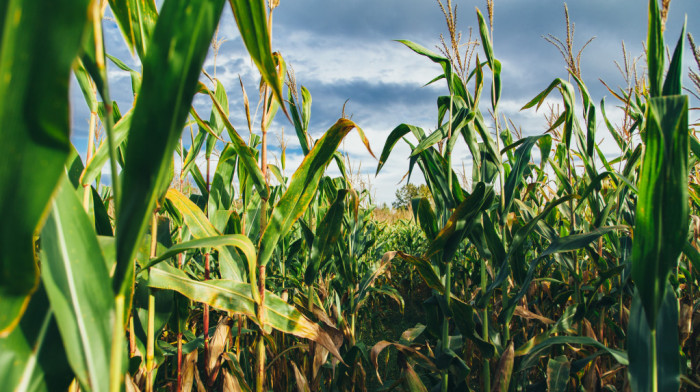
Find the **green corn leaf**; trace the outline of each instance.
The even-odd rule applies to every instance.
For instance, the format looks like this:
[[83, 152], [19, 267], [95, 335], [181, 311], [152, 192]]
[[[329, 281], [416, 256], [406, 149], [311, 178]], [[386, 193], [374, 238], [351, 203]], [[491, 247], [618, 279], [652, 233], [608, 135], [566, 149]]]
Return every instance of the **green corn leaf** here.
[[156, 5], [154, 0], [109, 0], [109, 4], [115, 18], [127, 45], [133, 54], [135, 50], [141, 59], [145, 58], [150, 38], [158, 17]]
[[437, 291], [440, 293], [444, 293], [445, 288], [442, 282], [431, 265], [427, 260], [409, 255], [402, 252], [398, 252], [397, 255], [404, 260], [416, 268], [428, 287]]
[[565, 202], [578, 197], [577, 195], [567, 195], [551, 202], [546, 205], [543, 211], [516, 232], [514, 236], [509, 249], [508, 258], [523, 245], [527, 237], [535, 228], [539, 221], [543, 219], [557, 206]]
[[413, 42], [405, 40], [397, 40], [397, 42], [404, 44], [410, 49], [419, 54], [428, 58], [442, 67], [446, 81], [448, 81], [448, 89], [457, 96], [464, 97], [467, 95], [463, 85], [461, 82], [457, 83], [458, 79], [454, 74], [449, 60], [446, 58], [437, 54], [422, 46]]
[[548, 248], [537, 257], [543, 258], [555, 253], [566, 252], [583, 248], [600, 237], [614, 230], [630, 229], [626, 226], [622, 225], [610, 226], [600, 227], [586, 233], [582, 233], [563, 237], [555, 237]]
[[477, 298], [477, 306], [484, 307], [494, 290], [498, 287], [500, 287], [510, 274], [510, 265], [508, 261], [520, 248], [524, 244], [526, 239], [544, 218], [557, 206], [578, 196], [574, 195], [568, 195], [551, 202], [547, 204], [541, 213], [536, 216], [525, 225], [518, 229], [514, 235], [506, 257], [494, 279], [488, 286], [485, 292], [479, 294]]
[[241, 234], [232, 234], [230, 235], [219, 235], [212, 237], [205, 237], [179, 243], [169, 248], [159, 256], [148, 261], [147, 264], [141, 267], [141, 271], [145, 271], [161, 262], [178, 254], [192, 249], [209, 248], [215, 248], [219, 250], [226, 246], [233, 246], [239, 249], [244, 255], [249, 263], [254, 264], [256, 259], [255, 252], [255, 247], [248, 237]]
[[41, 284], [32, 297], [27, 309], [18, 326], [6, 337], [0, 339], [0, 377], [3, 381], [3, 388], [13, 391], [22, 392], [66, 391], [74, 375], [68, 363], [56, 322], [44, 288]]
[[661, 95], [662, 89], [663, 73], [664, 69], [665, 47], [662, 30], [662, 25], [660, 12], [658, 4], [658, 0], [649, 0], [649, 8], [648, 13], [649, 17], [648, 26], [648, 34], [646, 46], [647, 50], [646, 56], [647, 60], [648, 75], [649, 81], [649, 97], [657, 97]]
[[380, 353], [387, 347], [394, 347], [405, 356], [412, 359], [422, 366], [433, 372], [437, 372], [439, 371], [434, 361], [413, 347], [396, 343], [386, 341], [382, 340], [375, 344], [372, 348], [370, 354], [370, 358], [371, 362], [375, 368], [377, 378], [382, 384], [382, 380], [379, 374], [378, 358]]
[[226, 112], [217, 98], [211, 91], [206, 90], [212, 100], [214, 106], [219, 113], [226, 129], [231, 140], [231, 146], [235, 149], [236, 153], [252, 181], [256, 189], [263, 199], [269, 199], [269, 190], [267, 184], [257, 163], [257, 159], [253, 149], [250, 148], [240, 136], [228, 119]]
[[300, 112], [298, 105], [301, 104], [296, 101], [294, 93], [292, 89], [288, 89], [287, 100], [289, 104], [289, 110], [298, 140], [302, 149], [302, 153], [305, 155], [309, 152], [309, 148], [306, 129], [304, 129]]
[[311, 285], [317, 277], [322, 262], [326, 262], [339, 239], [345, 210], [345, 200], [348, 190], [343, 189], [338, 191], [336, 199], [328, 209], [326, 213], [316, 229], [312, 245], [304, 280], [307, 285]]
[[[174, 207], [183, 218], [193, 238], [200, 239], [215, 237], [222, 235], [213, 226], [206, 217], [200, 208], [184, 195], [175, 189], [169, 189], [166, 195], [166, 199], [170, 201]], [[241, 280], [241, 272], [242, 268], [236, 262], [229, 249], [225, 247], [219, 247], [219, 266], [223, 278], [228, 279]], [[256, 274], [255, 265], [248, 264], [249, 278], [252, 284], [256, 282]]]
[[566, 392], [568, 383], [570, 377], [569, 373], [570, 373], [571, 364], [564, 354], [554, 358], [550, 358], [547, 364], [547, 390], [553, 392]]
[[251, 58], [256, 65], [265, 83], [270, 86], [277, 101], [289, 118], [283, 97], [283, 90], [284, 72], [279, 73], [277, 67], [277, 62], [271, 48], [271, 38], [267, 16], [266, 2], [263, 0], [229, 0], [242, 39], [246, 47]]
[[92, 209], [94, 216], [96, 234], [99, 236], [113, 236], [113, 231], [110, 218], [107, 209], [95, 187], [91, 186]]
[[237, 161], [235, 151], [230, 145], [227, 145], [221, 154], [214, 174], [208, 199], [208, 204], [207, 211], [210, 219], [213, 223], [212, 214], [218, 211], [231, 210], [234, 199], [234, 193], [233, 180]]
[[485, 236], [486, 243], [492, 258], [493, 265], [500, 266], [505, 259], [506, 254], [503, 242], [496, 230], [497, 226], [491, 219], [488, 213], [484, 212], [482, 215], [484, 238]]
[[303, 215], [313, 198], [326, 167], [334, 155], [343, 138], [356, 126], [351, 120], [341, 119], [334, 124], [314, 146], [312, 150], [306, 156], [291, 178], [287, 189], [276, 204], [272, 212], [270, 220], [261, 237], [259, 245], [258, 266], [265, 266], [272, 256], [280, 238], [284, 237], [289, 231], [294, 223]]
[[[176, 0], [166, 0], [161, 9], [161, 13], [152, 35], [147, 54], [143, 60], [143, 76], [142, 87], [134, 109], [126, 153], [126, 165], [123, 171], [123, 193], [119, 202], [117, 222], [117, 264], [113, 284], [114, 292], [123, 292], [129, 288], [123, 286], [126, 276], [133, 274], [132, 258], [137, 244], [144, 232], [158, 196], [158, 192], [162, 187], [179, 138], [187, 117], [194, 95], [198, 88], [198, 78], [214, 32], [223, 9], [224, 0], [196, 0], [192, 1]], [[154, 113], [171, 113], [171, 116], [155, 116]]]
[[478, 183], [472, 194], [465, 200], [459, 204], [444, 226], [430, 245], [423, 258], [429, 258], [441, 251], [443, 252], [443, 261], [449, 262], [458, 248], [466, 232], [470, 228], [473, 221], [484, 209], [490, 207], [490, 203], [494, 195], [493, 188], [486, 189], [486, 186], [482, 183]]
[[[681, 361], [679, 350], [678, 329], [677, 325], [678, 315], [678, 302], [672, 289], [668, 283], [664, 298], [655, 326], [657, 351], [656, 362], [657, 368], [653, 369], [651, 330], [648, 326], [644, 308], [639, 294], [640, 290], [636, 289], [632, 301], [627, 338], [628, 342], [628, 353], [630, 360], [628, 371], [629, 380], [632, 390], [643, 392], [655, 390], [660, 391], [678, 391], [680, 387]], [[652, 372], [658, 372], [658, 381], [657, 388], [652, 389]]]
[[[182, 172], [183, 176], [193, 171], [193, 166], [195, 165], [196, 159], [200, 152], [206, 138], [207, 134], [207, 130], [201, 126], [207, 124], [203, 124], [199, 126], [198, 132], [192, 141], [189, 149], [182, 152], [185, 157], [182, 167]], [[195, 117], [195, 121], [199, 124], [201, 119], [197, 116], [193, 116]], [[195, 114], [194, 110], [191, 111]]]
[[483, 161], [487, 159], [496, 166], [496, 168], [499, 172], [504, 170], [501, 159], [501, 155], [498, 150], [497, 146], [491, 136], [490, 131], [485, 122], [483, 117], [480, 112], [477, 112], [474, 122], [475, 127], [481, 138], [485, 149], [485, 155], [488, 155], [488, 158], [481, 157]]
[[[247, 283], [242, 283], [229, 280], [212, 280], [201, 282], [189, 279], [182, 271], [164, 264], [162, 269], [151, 269], [149, 276], [149, 287], [176, 291], [195, 301], [208, 304], [214, 308], [245, 316], [259, 324], [256, 315], [256, 304], [250, 293], [256, 288]], [[265, 323], [262, 327], [268, 334], [273, 329], [302, 338], [310, 339], [321, 345], [338, 359], [342, 359], [330, 336], [318, 325], [307, 318], [295, 308], [281, 298], [270, 292], [266, 292], [264, 305]]]
[[509, 212], [518, 187], [523, 183], [524, 179], [523, 175], [530, 162], [532, 149], [539, 139], [540, 140], [552, 139], [550, 135], [543, 135], [533, 136], [525, 138], [515, 152], [516, 160], [505, 182], [504, 191], [504, 209], [501, 213], [501, 224], [503, 225]]
[[430, 241], [434, 240], [438, 233], [437, 218], [433, 210], [429, 200], [425, 197], [421, 198], [416, 198], [412, 199], [412, 210], [415, 218], [419, 223], [428, 240]]
[[[449, 123], [445, 123], [427, 137], [420, 141], [420, 143], [411, 151], [411, 156], [416, 156], [428, 148], [448, 137], [449, 133]], [[474, 119], [476, 113], [466, 108], [462, 108], [454, 114], [452, 122], [452, 132], [453, 136], [458, 135], [466, 124]]]
[[550, 337], [533, 347], [524, 349], [519, 349], [515, 351], [515, 356], [526, 356], [521, 360], [520, 367], [521, 370], [528, 369], [536, 363], [546, 350], [555, 345], [566, 345], [577, 344], [591, 346], [604, 351], [612, 356], [613, 359], [622, 365], [628, 365], [628, 354], [619, 350], [607, 347], [593, 338], [578, 336], [556, 336]]
[[456, 178], [452, 169], [448, 168], [447, 161], [434, 149], [427, 149], [419, 157], [419, 166], [423, 173], [437, 207], [436, 208], [437, 211], [443, 211], [443, 207], [449, 209], [454, 208], [457, 203], [462, 201], [463, 198], [456, 199], [455, 195], [459, 189], [461, 195], [461, 187], [452, 187], [453, 193], [448, 185], [448, 175], [453, 175], [453, 180]]
[[95, 85], [89, 75], [82, 62], [83, 61], [77, 60], [73, 70], [88, 107], [89, 110], [96, 113], [98, 109], [97, 93]]
[[[229, 311], [235, 314], [240, 314], [255, 320], [256, 315], [255, 310], [256, 303], [252, 296], [251, 284], [232, 281], [212, 280], [201, 282], [190, 279], [184, 272], [166, 264], [161, 268], [155, 268], [150, 271], [148, 285], [153, 288], [176, 291], [195, 301], [208, 304], [215, 308]], [[224, 287], [219, 287], [222, 283]]]
[[5, 97], [0, 104], [0, 156], [4, 157], [0, 170], [0, 217], [5, 224], [0, 226], [0, 324], [0, 336], [6, 335], [18, 322], [38, 282], [38, 271], [35, 260], [33, 235], [47, 211], [47, 205], [62, 172], [64, 163], [70, 152], [68, 95], [70, 70], [80, 48], [87, 21], [89, 0], [47, 0], [28, 2], [20, 0], [9, 0], [2, 3], [0, 14], [2, 30], [0, 49], [0, 72], [4, 76], [0, 82], [0, 96]]
[[678, 95], [682, 94], [682, 84], [683, 70], [682, 66], [683, 50], [687, 20], [684, 23], [681, 33], [672, 57], [663, 87], [663, 95]]
[[[308, 131], [309, 124], [310, 120], [311, 111], [312, 99], [311, 95], [307, 88], [302, 85], [301, 87], [302, 99], [302, 123], [303, 129]], [[308, 151], [308, 145], [307, 147], [307, 153]]]
[[664, 297], [664, 289], [670, 272], [676, 265], [686, 239], [689, 217], [687, 184], [688, 180], [688, 103], [687, 96], [670, 96], [650, 99], [647, 105], [647, 117], [645, 137], [645, 148], [639, 180], [632, 259], [632, 278], [637, 286], [649, 325], [656, 325], [657, 312]]
[[[81, 175], [80, 180], [82, 184], [92, 184], [102, 172], [104, 165], [108, 162], [110, 155], [108, 142], [104, 141], [99, 145], [94, 154], [88, 162], [83, 173]], [[116, 146], [125, 146], [125, 141], [128, 135], [128, 132], [131, 125], [131, 120], [133, 111], [130, 110], [115, 124], [112, 130], [114, 141]]]
[[94, 229], [68, 181], [65, 175], [60, 184], [56, 195], [51, 205], [52, 209], [42, 232], [42, 279], [63, 340], [69, 362], [84, 390], [104, 391], [109, 390], [109, 369], [114, 313], [114, 301], [110, 287], [110, 278]]
[[377, 168], [376, 174], [378, 174], [381, 169], [387, 161], [396, 143], [406, 135], [410, 132], [414, 133], [418, 132], [422, 133], [422, 129], [411, 125], [405, 124], [401, 124], [391, 131], [392, 132], [388, 136], [381, 154], [380, 155], [379, 162]]
[[493, 71], [494, 65], [494, 58], [493, 49], [488, 29], [488, 26], [482, 14], [478, 8], [476, 10], [478, 21], [479, 27], [479, 31], [481, 38], [482, 44], [485, 54], [488, 65]]
[[374, 283], [378, 277], [384, 273], [389, 267], [392, 260], [398, 252], [394, 251], [390, 252], [386, 252], [378, 263], [378, 265], [372, 266], [369, 271], [365, 274], [360, 282], [359, 287], [355, 295], [355, 300], [352, 307], [350, 309], [350, 314], [356, 314], [361, 306], [368, 297], [370, 290], [389, 296], [399, 303], [403, 310], [403, 300], [400, 294], [395, 289], [391, 288], [380, 289], [376, 288], [373, 289]]

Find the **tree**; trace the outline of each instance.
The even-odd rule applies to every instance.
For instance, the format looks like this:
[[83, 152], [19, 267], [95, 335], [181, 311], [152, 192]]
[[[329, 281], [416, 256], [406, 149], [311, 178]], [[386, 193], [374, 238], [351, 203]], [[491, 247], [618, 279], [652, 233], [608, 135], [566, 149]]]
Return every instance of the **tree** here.
[[417, 186], [413, 184], [409, 183], [396, 190], [395, 196], [396, 194], [396, 201], [392, 202], [392, 207], [396, 209], [406, 209], [410, 206], [412, 198], [421, 197], [426, 197], [431, 200], [431, 194], [429, 188], [424, 184]]

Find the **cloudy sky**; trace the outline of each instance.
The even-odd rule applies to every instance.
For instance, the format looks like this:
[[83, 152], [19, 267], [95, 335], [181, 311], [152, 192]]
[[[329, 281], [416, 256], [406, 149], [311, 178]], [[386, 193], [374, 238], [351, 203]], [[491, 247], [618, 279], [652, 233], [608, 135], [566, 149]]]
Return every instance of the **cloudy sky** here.
[[[313, 98], [310, 129], [315, 140], [341, 116], [343, 104], [347, 99], [346, 113], [366, 132], [375, 154], [381, 153], [386, 137], [401, 122], [421, 126], [428, 131], [435, 129], [437, 120], [436, 99], [447, 92], [444, 82], [423, 86], [441, 72], [440, 67], [393, 40], [411, 40], [435, 51], [441, 33], [447, 37], [444, 18], [436, 2], [431, 0], [281, 0], [274, 14], [273, 50], [279, 51], [295, 71], [297, 83], [308, 88]], [[494, 23], [494, 52], [503, 65], [503, 92], [500, 110], [522, 128], [524, 137], [545, 131], [543, 112], [518, 110], [557, 77], [566, 78], [565, 64], [558, 50], [541, 37], [548, 34], [565, 38], [564, 2], [553, 0], [495, 0]], [[596, 37], [583, 52], [581, 64], [583, 78], [596, 102], [606, 96], [612, 120], [620, 117], [612, 108], [615, 100], [598, 79], [604, 80], [613, 87], [627, 85], [613, 61], [622, 62], [622, 41], [633, 58], [642, 54], [647, 25], [646, 0], [589, 0], [569, 2], [570, 19], [575, 25], [574, 47], [578, 49], [591, 37]], [[232, 123], [240, 130], [246, 129], [238, 76], [243, 79], [252, 105], [257, 102], [257, 71], [248, 59], [228, 5], [220, 26], [219, 38], [224, 40], [215, 62], [211, 52], [204, 67], [222, 81], [228, 92]], [[379, 176], [374, 176], [377, 163], [367, 152], [356, 133], [352, 133], [341, 147], [349, 155], [354, 171], [359, 171], [370, 183], [377, 203], [392, 203], [398, 184], [408, 168], [409, 149], [400, 142]], [[688, 31], [700, 40], [700, 24], [696, 23], [700, 8], [699, 0], [672, 0], [666, 31], [666, 43], [675, 45], [686, 14], [688, 18]], [[84, 154], [89, 113], [77, 86], [74, 82], [71, 94], [72, 106], [73, 140], [78, 150]], [[291, 174], [303, 157], [292, 124], [279, 115], [271, 131], [287, 141], [287, 175]], [[105, 22], [107, 51], [138, 70], [138, 60], [129, 53], [113, 20]], [[124, 113], [132, 104], [129, 74], [111, 66], [110, 71], [111, 92]], [[485, 1], [456, 1], [459, 29], [467, 36], [470, 27], [474, 27], [474, 38], [478, 36], [475, 6], [486, 12]], [[465, 147], [459, 147], [453, 159], [455, 170], [470, 173], [471, 159]], [[603, 124], [599, 124], [598, 137], [606, 153], [616, 153]], [[201, 96], [194, 105], [203, 117], [207, 117], [211, 105]], [[686, 41], [684, 68], [695, 67]], [[277, 152], [278, 138], [273, 136], [269, 139]], [[699, 119], [700, 113], [691, 113], [691, 121]], [[410, 181], [422, 182], [419, 174]], [[333, 164], [329, 174], [338, 174]], [[700, 106], [696, 100], [690, 106]]]

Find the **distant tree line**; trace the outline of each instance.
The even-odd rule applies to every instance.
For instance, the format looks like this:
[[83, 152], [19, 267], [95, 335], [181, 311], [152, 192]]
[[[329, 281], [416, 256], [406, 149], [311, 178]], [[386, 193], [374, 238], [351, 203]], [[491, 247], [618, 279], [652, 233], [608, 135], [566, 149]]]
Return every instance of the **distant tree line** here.
[[396, 195], [396, 200], [392, 204], [393, 209], [408, 209], [410, 205], [413, 198], [420, 198], [425, 197], [431, 200], [431, 194], [429, 188], [424, 184], [422, 184], [417, 186], [411, 183], [409, 183], [396, 190], [395, 197]]

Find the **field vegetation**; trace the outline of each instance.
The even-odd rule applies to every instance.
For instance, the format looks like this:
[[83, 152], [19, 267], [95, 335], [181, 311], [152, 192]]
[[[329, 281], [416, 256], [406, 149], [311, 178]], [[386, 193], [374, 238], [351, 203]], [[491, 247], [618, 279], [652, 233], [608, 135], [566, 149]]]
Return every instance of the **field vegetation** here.
[[[436, 53], [412, 41], [398, 41], [419, 56], [440, 65], [443, 72], [431, 82], [446, 86], [437, 98], [437, 129], [429, 131], [410, 124], [398, 124], [377, 154], [377, 172], [399, 160], [392, 152], [398, 142], [410, 146], [409, 176], [426, 185], [400, 188], [395, 211], [374, 206], [369, 184], [357, 178], [339, 148], [349, 132], [357, 132], [370, 154], [375, 155], [360, 126], [343, 115], [316, 141], [310, 135], [311, 92], [299, 83], [271, 42], [272, 16], [279, 0], [164, 0], [159, 10], [153, 0], [6, 0], [1, 4], [0, 91], [0, 220], [0, 377], [3, 391], [353, 391], [372, 390], [443, 391], [671, 391], [700, 389], [700, 277], [700, 149], [687, 93], [700, 99], [700, 53], [684, 26], [664, 26], [668, 1], [650, 0], [645, 65], [625, 60], [626, 87], [608, 87], [616, 102], [594, 101], [580, 76], [580, 51], [575, 51], [567, 13], [567, 37], [547, 37], [563, 54], [567, 72], [522, 104], [523, 110], [539, 110], [547, 99], [561, 100], [560, 110], [550, 106], [547, 128], [527, 138], [499, 110], [502, 68], [492, 37], [494, 2], [473, 16], [478, 32], [463, 43], [452, 1], [439, 2], [449, 28]], [[260, 87], [250, 99], [245, 89], [227, 92], [219, 80], [201, 70], [225, 6], [231, 8], [247, 51], [260, 74]], [[271, 163], [269, 133], [276, 116], [291, 124], [305, 157], [298, 168], [286, 168], [284, 146], [279, 161]], [[109, 6], [127, 45], [141, 61], [137, 70], [105, 52], [102, 21]], [[69, 106], [87, 103], [90, 110], [89, 143], [83, 161], [70, 140]], [[123, 111], [110, 97], [107, 61], [130, 73], [134, 107]], [[463, 142], [471, 154], [471, 173], [456, 173], [452, 151]], [[86, 102], [68, 102], [70, 73], [76, 76]], [[607, 132], [619, 149], [614, 156], [603, 154], [596, 140]], [[248, 129], [236, 129], [229, 120], [232, 109], [245, 111]], [[681, 83], [688, 68], [682, 62], [688, 46], [694, 55], [687, 88]], [[207, 98], [209, 113], [199, 112], [191, 105], [196, 95]], [[605, 110], [614, 106], [623, 113], [622, 122], [613, 124]], [[243, 95], [245, 107], [230, 107], [228, 96]], [[327, 176], [328, 165], [338, 166], [342, 176]]]

